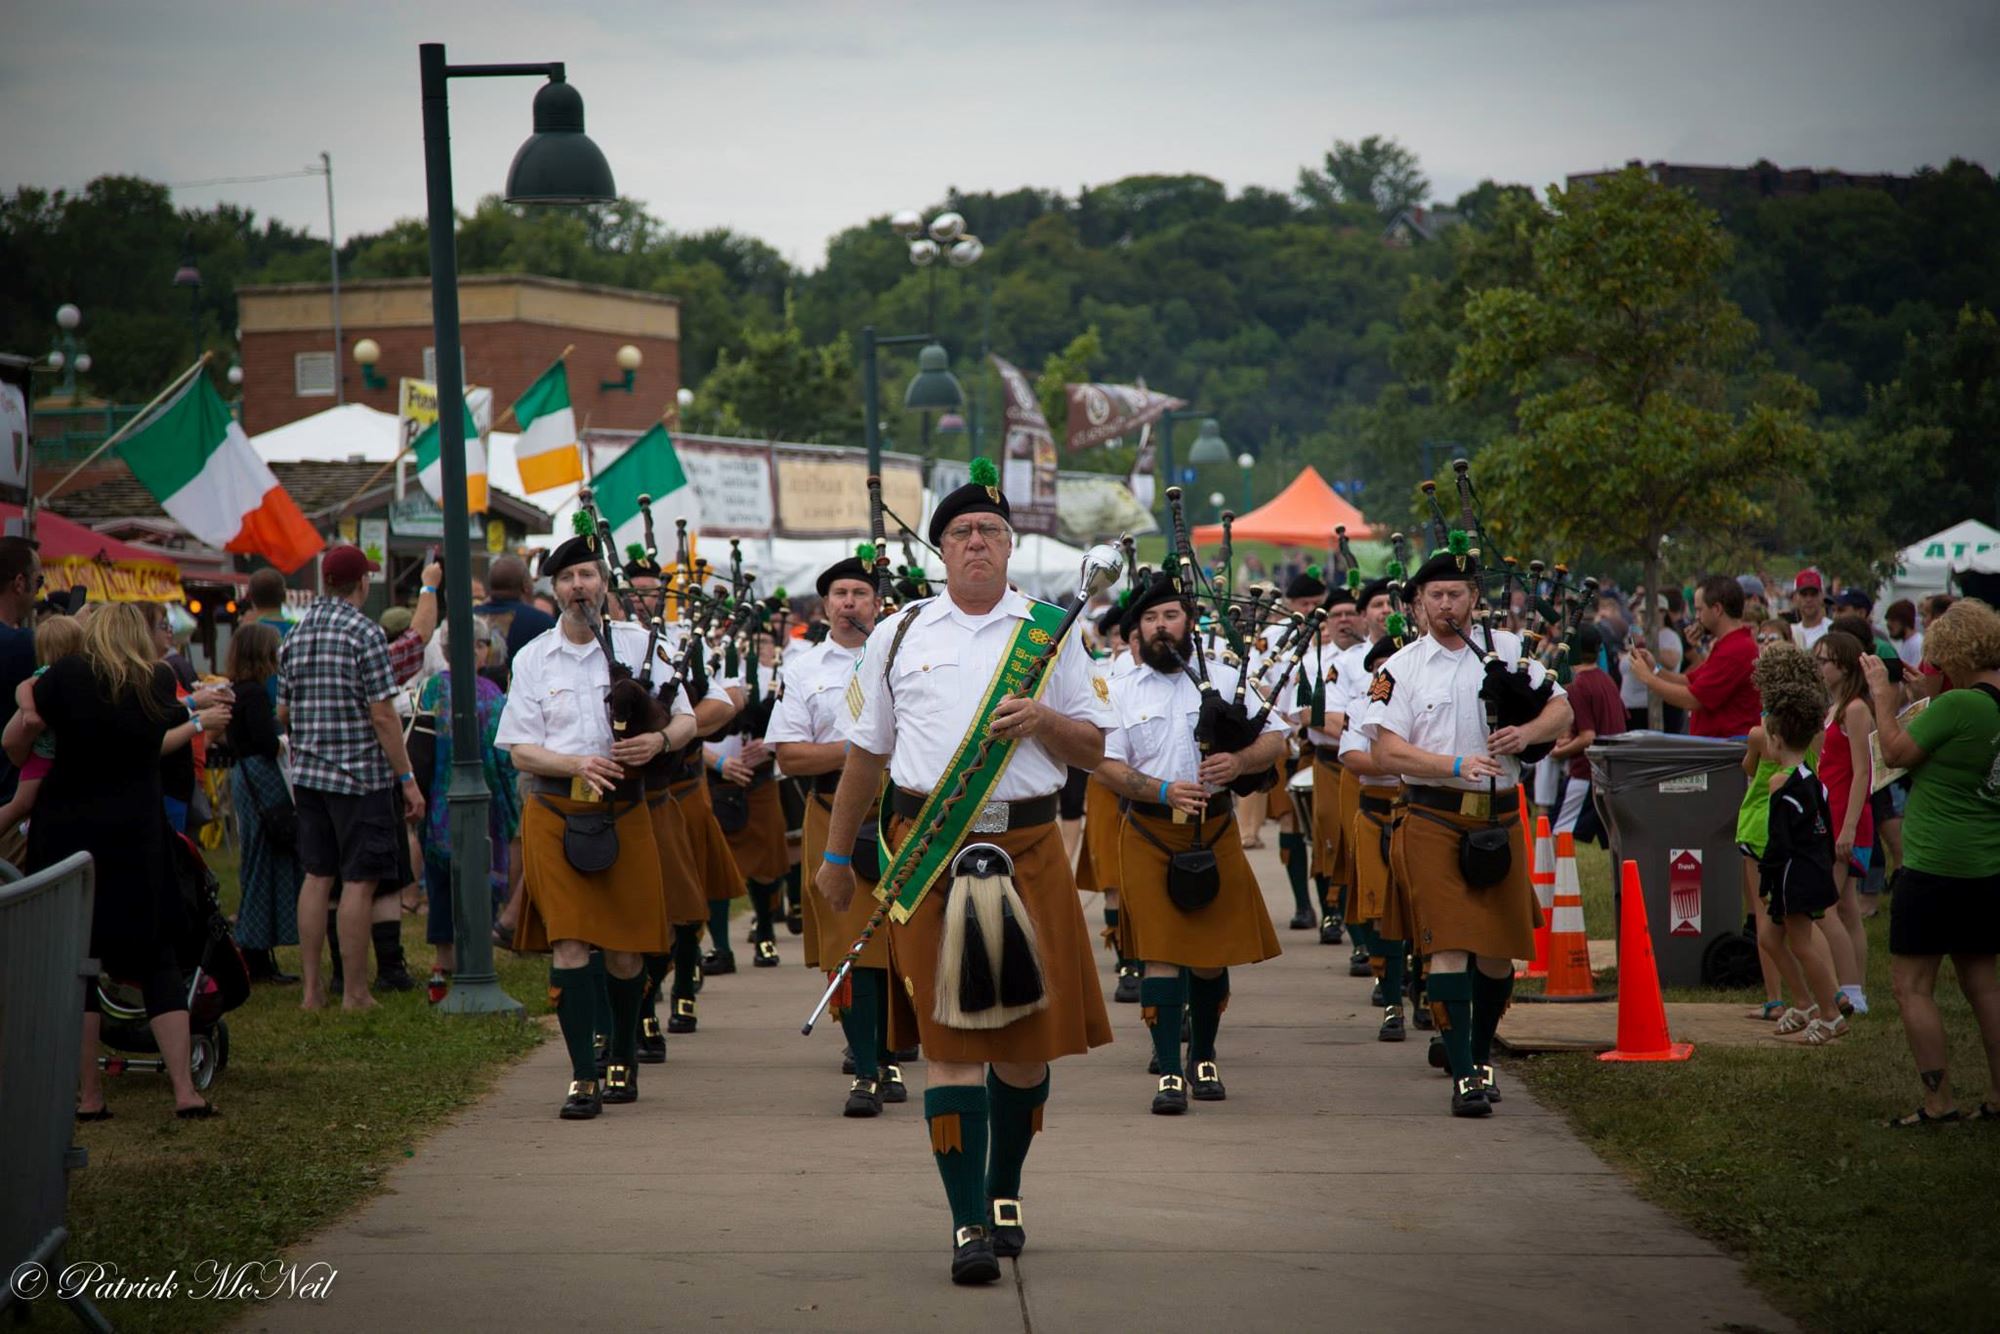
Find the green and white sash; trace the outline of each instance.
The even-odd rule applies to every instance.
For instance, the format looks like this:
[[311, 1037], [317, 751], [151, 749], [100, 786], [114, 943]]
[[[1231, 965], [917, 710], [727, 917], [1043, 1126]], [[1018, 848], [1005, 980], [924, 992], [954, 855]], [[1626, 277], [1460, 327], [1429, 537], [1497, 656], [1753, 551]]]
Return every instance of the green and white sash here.
[[[1052, 660], [1062, 646], [1054, 640], [1064, 615], [1061, 607], [1031, 601], [1028, 618], [1016, 630], [965, 734], [932, 792], [927, 797], [901, 847], [896, 850], [874, 891], [879, 900], [891, 903], [889, 917], [898, 924], [907, 923], [957, 853], [968, 826], [978, 816], [1015, 751], [1015, 740], [995, 739], [985, 747], [991, 718], [1000, 702], [1021, 688], [1044, 655]], [[1047, 685], [1048, 671], [1041, 672], [1032, 697], [1038, 698]], [[883, 802], [883, 818], [886, 824], [889, 803]]]

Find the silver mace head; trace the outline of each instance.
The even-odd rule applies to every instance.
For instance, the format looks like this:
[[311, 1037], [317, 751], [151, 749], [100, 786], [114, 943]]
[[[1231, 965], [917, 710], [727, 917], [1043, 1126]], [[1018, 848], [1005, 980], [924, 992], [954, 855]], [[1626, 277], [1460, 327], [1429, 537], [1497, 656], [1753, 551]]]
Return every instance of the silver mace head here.
[[1079, 579], [1079, 599], [1085, 601], [1108, 588], [1119, 578], [1123, 570], [1123, 559], [1118, 549], [1110, 544], [1099, 544], [1087, 550], [1082, 561]]

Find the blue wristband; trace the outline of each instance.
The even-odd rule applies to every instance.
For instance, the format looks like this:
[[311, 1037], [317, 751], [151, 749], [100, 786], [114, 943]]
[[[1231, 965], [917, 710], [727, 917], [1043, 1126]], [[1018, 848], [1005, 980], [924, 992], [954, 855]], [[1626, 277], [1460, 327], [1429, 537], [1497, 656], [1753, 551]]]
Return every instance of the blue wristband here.
[[1168, 804], [1168, 792], [1170, 784], [1166, 781], [1162, 781], [1159, 787], [1159, 804], [1163, 805]]
[[1463, 756], [1455, 756], [1452, 771], [1452, 777], [1457, 778], [1462, 777]]
[[828, 851], [823, 853], [823, 861], [838, 866], [851, 866], [852, 859], [851, 855], [842, 855]]

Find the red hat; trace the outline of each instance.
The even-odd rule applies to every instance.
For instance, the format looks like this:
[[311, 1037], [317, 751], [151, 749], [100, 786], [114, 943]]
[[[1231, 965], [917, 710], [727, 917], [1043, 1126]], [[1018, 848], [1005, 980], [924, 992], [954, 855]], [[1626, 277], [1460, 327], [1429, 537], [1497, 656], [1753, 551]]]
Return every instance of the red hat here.
[[1816, 569], [1808, 568], [1798, 574], [1795, 581], [1795, 590], [1811, 589], [1823, 591], [1824, 586], [1821, 575]]
[[321, 573], [323, 581], [330, 585], [344, 585], [359, 584], [366, 574], [381, 570], [379, 563], [371, 559], [355, 545], [339, 545], [331, 548], [322, 556]]

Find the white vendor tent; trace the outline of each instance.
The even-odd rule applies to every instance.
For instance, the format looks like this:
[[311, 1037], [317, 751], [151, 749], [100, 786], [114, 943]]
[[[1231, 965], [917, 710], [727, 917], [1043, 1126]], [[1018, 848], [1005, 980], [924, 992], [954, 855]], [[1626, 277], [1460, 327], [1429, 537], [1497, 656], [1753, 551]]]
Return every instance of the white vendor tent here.
[[[270, 430], [251, 438], [252, 446], [265, 461], [354, 461], [387, 462], [395, 458], [402, 445], [398, 416], [360, 404], [345, 404]], [[495, 431], [487, 436], [489, 487], [519, 498], [528, 498], [521, 485], [514, 452], [517, 434]], [[554, 498], [570, 499], [573, 487], [551, 490], [535, 503], [549, 509]], [[417, 485], [413, 465], [407, 472], [408, 486]]]
[[[758, 575], [755, 591], [763, 595], [783, 586], [791, 596], [810, 595], [820, 571], [853, 553], [858, 541], [854, 539], [748, 539], [741, 544], [745, 567]], [[1023, 535], [1009, 561], [1009, 576], [1024, 592], [1055, 602], [1075, 593], [1084, 551], [1054, 539], [1035, 535]], [[919, 547], [918, 556], [928, 573], [941, 578], [944, 569], [941, 560]], [[900, 545], [890, 541], [891, 564], [902, 564]], [[703, 551], [713, 560], [713, 547], [705, 544]]]
[[1878, 599], [1878, 605], [1901, 598], [1917, 599], [1929, 594], [1946, 592], [1951, 571], [1969, 567], [1974, 559], [1984, 553], [2000, 553], [2000, 531], [1976, 520], [1968, 519], [1910, 545], [1898, 553], [1896, 572]]

